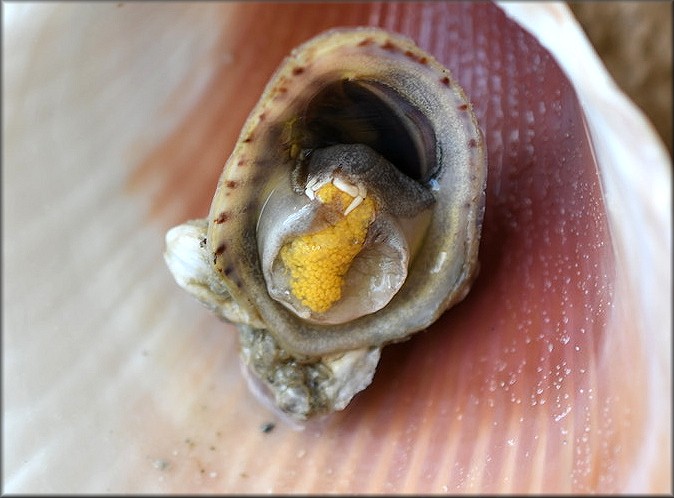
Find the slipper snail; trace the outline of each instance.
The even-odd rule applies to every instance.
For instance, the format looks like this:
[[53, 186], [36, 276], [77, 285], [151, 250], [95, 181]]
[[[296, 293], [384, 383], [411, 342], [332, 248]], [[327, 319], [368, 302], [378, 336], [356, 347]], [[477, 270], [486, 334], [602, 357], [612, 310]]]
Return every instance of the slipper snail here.
[[400, 341], [429, 326], [448, 308], [465, 297], [478, 271], [477, 256], [485, 201], [486, 159], [482, 135], [468, 100], [448, 70], [406, 38], [376, 28], [332, 29], [297, 47], [278, 68], [246, 122], [220, 178], [207, 219], [192, 220], [167, 232], [165, 259], [178, 284], [227, 321], [236, 323], [240, 331], [241, 357], [253, 386], [283, 412], [299, 420], [344, 408], [355, 394], [370, 384], [384, 344]]

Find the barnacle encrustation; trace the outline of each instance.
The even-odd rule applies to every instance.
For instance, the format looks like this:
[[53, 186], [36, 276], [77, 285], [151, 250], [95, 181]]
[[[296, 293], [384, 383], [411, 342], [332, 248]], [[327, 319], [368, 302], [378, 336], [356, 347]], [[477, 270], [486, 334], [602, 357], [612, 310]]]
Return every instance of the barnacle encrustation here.
[[448, 70], [406, 38], [375, 28], [331, 29], [295, 49], [274, 74], [246, 122], [220, 178], [208, 217], [175, 227], [167, 233], [165, 259], [178, 284], [227, 321], [236, 323], [240, 332], [241, 356], [253, 385], [285, 413], [299, 420], [344, 408], [355, 394], [370, 384], [384, 344], [400, 341], [429, 326], [447, 309], [465, 297], [479, 269], [477, 258], [485, 200], [486, 158], [482, 135], [469, 101]]

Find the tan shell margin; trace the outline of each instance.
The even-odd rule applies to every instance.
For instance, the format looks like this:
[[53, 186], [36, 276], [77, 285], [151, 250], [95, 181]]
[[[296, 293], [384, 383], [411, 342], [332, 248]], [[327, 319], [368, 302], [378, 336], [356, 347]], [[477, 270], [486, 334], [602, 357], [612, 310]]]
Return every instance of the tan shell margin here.
[[[213, 257], [214, 266], [235, 299], [253, 317], [259, 317], [286, 350], [298, 356], [317, 356], [402, 340], [412, 333], [428, 327], [449, 307], [464, 298], [477, 273], [477, 258], [484, 208], [487, 169], [485, 148], [482, 134], [467, 98], [448, 70], [407, 38], [376, 28], [355, 28], [329, 30], [293, 50], [274, 74], [247, 120], [219, 181], [208, 218], [208, 245]], [[432, 121], [437, 137], [437, 154], [443, 168], [437, 179], [436, 204], [423, 249], [411, 265], [407, 281], [389, 304], [383, 310], [342, 325], [322, 326], [305, 323], [268, 296], [257, 253], [255, 229], [260, 209], [279, 175], [289, 173], [290, 165], [283, 160], [278, 131], [322, 85], [338, 78], [356, 78], [374, 80], [388, 85], [407, 98]]]

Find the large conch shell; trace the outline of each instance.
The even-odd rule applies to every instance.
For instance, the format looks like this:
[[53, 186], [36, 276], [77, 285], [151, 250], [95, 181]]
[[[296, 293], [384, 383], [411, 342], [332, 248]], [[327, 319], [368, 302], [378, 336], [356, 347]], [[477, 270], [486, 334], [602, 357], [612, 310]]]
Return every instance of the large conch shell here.
[[[508, 494], [672, 494], [671, 161], [644, 115], [616, 88], [564, 3], [390, 2], [345, 3], [30, 3], [3, 3], [3, 455], [3, 491], [8, 494], [179, 493]], [[278, 63], [294, 47], [331, 27], [372, 25], [405, 35], [451, 70], [470, 98], [484, 134], [490, 164], [479, 258], [482, 269], [465, 299], [407, 342], [385, 346], [372, 385], [354, 397], [347, 409], [305, 423], [303, 432], [289, 427], [251, 396], [239, 370], [237, 330], [208, 313], [175, 283], [162, 258], [166, 229], [208, 212], [218, 177], [243, 125]]]

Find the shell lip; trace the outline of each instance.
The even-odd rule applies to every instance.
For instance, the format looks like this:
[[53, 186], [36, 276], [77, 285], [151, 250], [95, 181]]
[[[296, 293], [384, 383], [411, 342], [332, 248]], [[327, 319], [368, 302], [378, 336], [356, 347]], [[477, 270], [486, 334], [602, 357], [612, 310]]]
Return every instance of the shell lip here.
[[[277, 71], [243, 129], [240, 140], [222, 175], [220, 185], [238, 181], [237, 172], [256, 170], [255, 166], [269, 163], [273, 150], [285, 154], [288, 176], [299, 160], [307, 166], [315, 146], [310, 140], [293, 149], [293, 143], [278, 143], [285, 123], [302, 116], [309, 98], [331, 81], [375, 81], [378, 85], [367, 84], [386, 98], [391, 99], [391, 91], [398, 92], [427, 119], [433, 132], [432, 147], [425, 147], [434, 153], [436, 167], [431, 167], [420, 174], [435, 198], [432, 215], [424, 242], [428, 250], [423, 251], [411, 262], [408, 280], [385, 308], [365, 317], [358, 318], [348, 326], [307, 324], [268, 296], [256, 251], [254, 231], [242, 226], [250, 220], [254, 227], [258, 220], [251, 218], [262, 207], [250, 205], [250, 199], [262, 191], [264, 199], [275, 181], [271, 172], [261, 188], [251, 189], [242, 220], [227, 230], [213, 222], [221, 209], [218, 193], [214, 198], [209, 223], [209, 245], [214, 253], [216, 268], [243, 303], [259, 315], [283, 347], [293, 354], [315, 356], [396, 341], [429, 325], [449, 306], [465, 294], [472, 269], [476, 266], [486, 178], [486, 158], [482, 133], [463, 90], [455, 84], [448, 70], [405, 38], [374, 28], [345, 29], [338, 28], [320, 35], [296, 49]], [[248, 163], [247, 170], [235, 167], [245, 158], [267, 149], [267, 156]], [[242, 236], [243, 240], [222, 254], [216, 254], [223, 241]], [[288, 85], [297, 66], [304, 69], [298, 80], [303, 89]], [[256, 140], [255, 150], [247, 140], [252, 135]], [[429, 276], [428, 269], [438, 265], [438, 271]], [[448, 255], [439, 263], [438, 255], [444, 252]], [[260, 125], [263, 114], [265, 118], [264, 126]], [[226, 190], [219, 187], [220, 195]]]

